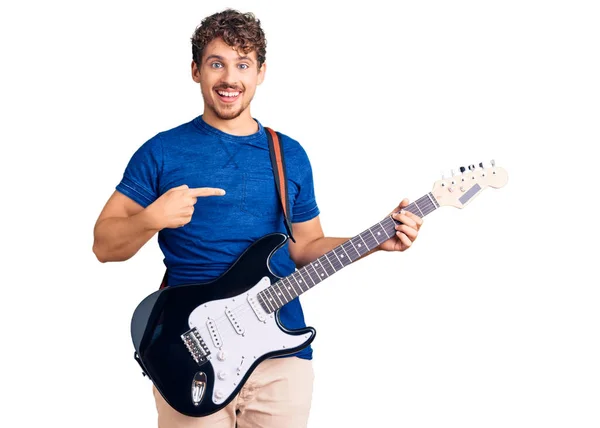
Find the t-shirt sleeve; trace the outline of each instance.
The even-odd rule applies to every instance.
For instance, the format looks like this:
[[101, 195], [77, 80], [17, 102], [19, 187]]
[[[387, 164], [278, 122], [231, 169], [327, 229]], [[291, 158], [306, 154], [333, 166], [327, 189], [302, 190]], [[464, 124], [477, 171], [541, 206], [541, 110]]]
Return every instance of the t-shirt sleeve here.
[[121, 182], [116, 186], [116, 190], [133, 200], [145, 208], [156, 200], [159, 196], [159, 178], [162, 167], [162, 144], [159, 134], [142, 145], [134, 154], [130, 160], [124, 172]]
[[316, 201], [312, 170], [311, 165], [308, 157], [305, 151], [300, 148], [295, 164], [297, 171], [300, 171], [298, 185], [298, 191], [295, 198], [292, 219], [293, 223], [308, 221], [318, 216], [320, 212]]

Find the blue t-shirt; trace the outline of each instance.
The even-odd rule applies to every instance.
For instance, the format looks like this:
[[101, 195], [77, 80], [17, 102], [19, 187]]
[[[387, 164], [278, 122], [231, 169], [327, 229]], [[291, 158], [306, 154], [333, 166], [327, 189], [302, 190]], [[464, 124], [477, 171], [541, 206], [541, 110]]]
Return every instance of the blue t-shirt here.
[[[275, 185], [266, 132], [258, 120], [259, 132], [248, 136], [236, 136], [225, 133], [209, 125], [200, 116], [189, 122], [156, 135], [141, 146], [132, 157], [116, 189], [145, 208], [171, 188], [186, 184], [191, 188], [204, 187], [223, 188], [226, 192], [225, 196], [198, 197], [190, 223], [181, 228], [167, 228], [160, 231], [158, 237], [168, 275], [167, 281], [169, 286], [210, 281], [224, 273], [252, 243], [268, 233], [279, 232], [287, 234]], [[293, 222], [303, 222], [318, 216], [319, 210], [315, 198], [311, 166], [305, 151], [298, 142], [280, 133], [288, 181], [288, 196], [291, 207], [290, 217]], [[289, 329], [306, 327], [300, 301], [296, 298], [280, 309], [281, 323]], [[289, 276], [295, 269], [287, 243], [272, 255], [270, 268], [279, 277]], [[295, 354], [303, 358], [313, 358], [310, 346]]]

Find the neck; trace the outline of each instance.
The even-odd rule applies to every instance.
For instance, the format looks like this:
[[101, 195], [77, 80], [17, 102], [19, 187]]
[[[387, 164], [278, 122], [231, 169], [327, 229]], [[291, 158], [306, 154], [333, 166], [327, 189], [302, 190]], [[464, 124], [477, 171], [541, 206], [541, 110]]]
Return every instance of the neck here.
[[258, 124], [252, 117], [250, 113], [250, 109], [248, 108], [239, 116], [233, 119], [229, 119], [227, 120], [219, 118], [211, 109], [205, 107], [202, 118], [207, 124], [225, 133], [236, 136], [247, 136], [258, 132]]

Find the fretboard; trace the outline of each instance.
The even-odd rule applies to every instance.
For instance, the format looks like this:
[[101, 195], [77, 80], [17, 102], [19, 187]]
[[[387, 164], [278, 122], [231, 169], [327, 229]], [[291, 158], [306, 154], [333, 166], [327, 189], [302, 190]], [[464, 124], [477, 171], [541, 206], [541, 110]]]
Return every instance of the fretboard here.
[[[281, 279], [262, 291], [258, 293], [257, 297], [260, 304], [267, 313], [272, 313], [325, 279], [347, 266], [395, 235], [397, 222], [391, 215], [374, 225], [308, 264], [297, 270], [292, 274]], [[422, 218], [440, 207], [432, 193], [428, 193], [403, 209]]]

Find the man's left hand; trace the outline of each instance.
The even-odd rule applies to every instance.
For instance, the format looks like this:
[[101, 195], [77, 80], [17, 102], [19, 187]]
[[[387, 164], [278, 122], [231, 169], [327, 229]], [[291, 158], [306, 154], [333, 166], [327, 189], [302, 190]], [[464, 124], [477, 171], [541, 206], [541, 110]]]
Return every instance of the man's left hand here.
[[399, 206], [392, 211], [391, 215], [394, 220], [401, 222], [402, 223], [395, 226], [396, 232], [395, 236], [380, 244], [379, 249], [386, 251], [404, 251], [410, 247], [416, 239], [418, 235], [418, 232], [424, 221], [418, 216], [408, 211], [403, 210], [409, 203], [408, 199], [403, 199]]

